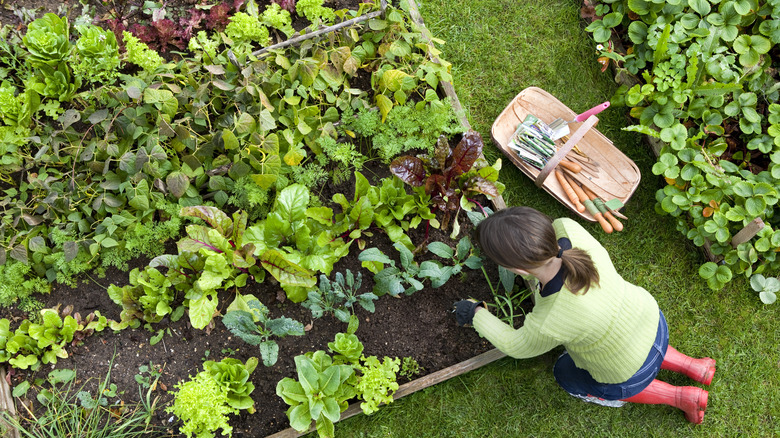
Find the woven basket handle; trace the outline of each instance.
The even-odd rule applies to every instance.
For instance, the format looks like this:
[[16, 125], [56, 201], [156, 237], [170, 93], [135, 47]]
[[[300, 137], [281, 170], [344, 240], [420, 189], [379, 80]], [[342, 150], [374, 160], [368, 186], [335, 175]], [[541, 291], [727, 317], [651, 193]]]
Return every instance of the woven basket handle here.
[[542, 187], [546, 179], [553, 170], [559, 163], [584, 136], [598, 121], [598, 119], [595, 115], [589, 117], [569, 138], [562, 147], [557, 150], [556, 154], [552, 157], [550, 159], [535, 179], [535, 183], [538, 187]]

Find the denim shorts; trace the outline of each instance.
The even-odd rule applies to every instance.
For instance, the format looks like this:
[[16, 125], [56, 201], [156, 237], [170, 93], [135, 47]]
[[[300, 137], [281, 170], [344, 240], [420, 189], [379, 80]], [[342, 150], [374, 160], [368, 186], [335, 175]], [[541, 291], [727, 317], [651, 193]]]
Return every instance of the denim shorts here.
[[569, 354], [565, 352], [559, 357], [554, 366], [554, 376], [559, 385], [571, 394], [582, 396], [593, 396], [607, 400], [622, 400], [638, 394], [654, 380], [659, 371], [667, 349], [669, 337], [667, 324], [664, 316], [661, 311], [656, 339], [644, 363], [632, 377], [623, 383], [607, 384], [597, 382], [588, 371], [578, 368]]

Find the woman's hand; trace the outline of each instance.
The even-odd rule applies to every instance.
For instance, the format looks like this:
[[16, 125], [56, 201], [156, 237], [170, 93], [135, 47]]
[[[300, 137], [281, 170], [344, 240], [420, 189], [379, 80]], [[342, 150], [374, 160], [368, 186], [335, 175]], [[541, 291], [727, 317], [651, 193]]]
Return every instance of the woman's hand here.
[[453, 311], [455, 313], [456, 321], [459, 326], [466, 326], [472, 324], [473, 316], [477, 311], [482, 309], [486, 306], [484, 302], [471, 299], [466, 300], [462, 300], [455, 303]]

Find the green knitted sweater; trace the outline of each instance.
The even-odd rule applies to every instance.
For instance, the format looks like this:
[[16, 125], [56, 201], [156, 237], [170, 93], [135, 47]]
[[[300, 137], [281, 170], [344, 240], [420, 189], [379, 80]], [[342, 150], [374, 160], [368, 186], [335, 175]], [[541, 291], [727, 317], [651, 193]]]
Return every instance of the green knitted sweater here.
[[644, 362], [656, 337], [659, 320], [659, 308], [654, 298], [645, 289], [627, 282], [617, 273], [606, 250], [580, 225], [571, 219], [561, 218], [553, 222], [557, 238], [568, 237], [573, 247], [585, 250], [591, 256], [600, 275], [599, 285], [592, 285], [586, 294], [574, 294], [565, 286], [559, 291], [545, 297], [541, 296], [538, 290], [534, 293], [535, 303], [532, 311], [527, 315], [523, 326], [515, 330], [484, 309], [474, 315], [473, 324], [478, 333], [507, 355], [517, 358], [527, 358], [540, 355], [561, 344], [566, 348], [577, 367], [587, 370], [596, 381], [603, 383], [623, 383], [636, 373]]

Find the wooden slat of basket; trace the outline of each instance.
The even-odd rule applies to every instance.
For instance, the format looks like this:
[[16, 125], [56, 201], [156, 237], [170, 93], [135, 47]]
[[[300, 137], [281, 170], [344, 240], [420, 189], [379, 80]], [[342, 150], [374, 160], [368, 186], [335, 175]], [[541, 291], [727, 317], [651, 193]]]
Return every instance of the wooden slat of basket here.
[[[641, 177], [638, 167], [627, 157], [605, 136], [594, 129], [588, 129], [577, 145], [585, 154], [600, 165], [599, 172], [597, 176], [589, 176], [585, 173], [579, 174], [571, 174], [575, 180], [586, 186], [605, 200], [616, 198], [625, 204], [636, 189]], [[532, 114], [547, 124], [558, 118], [573, 120], [577, 115], [557, 99], [545, 91], [536, 87], [528, 87], [515, 97], [494, 122], [491, 132], [494, 141], [502, 151], [521, 171], [534, 180], [539, 176], [540, 171], [522, 161], [507, 145], [518, 124], [522, 122], [528, 114]], [[568, 198], [556, 178], [546, 178], [542, 187], [560, 202], [581, 217], [590, 221], [596, 220], [589, 212], [579, 213]], [[580, 123], [570, 123], [570, 130], [575, 132], [583, 125]]]

